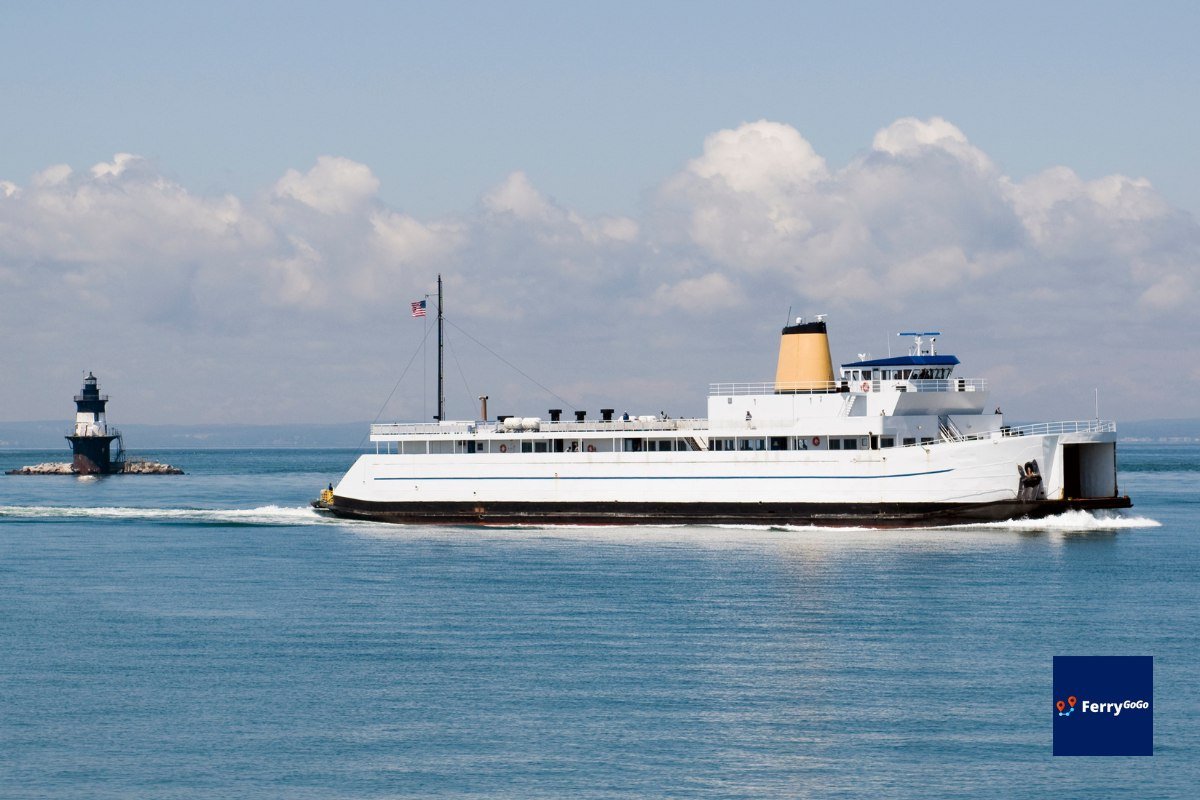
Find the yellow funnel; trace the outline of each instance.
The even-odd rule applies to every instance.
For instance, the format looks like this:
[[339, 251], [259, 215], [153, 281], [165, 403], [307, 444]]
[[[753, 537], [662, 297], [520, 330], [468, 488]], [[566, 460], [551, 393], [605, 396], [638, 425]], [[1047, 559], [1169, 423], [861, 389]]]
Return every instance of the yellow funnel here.
[[799, 391], [834, 391], [834, 380], [825, 321], [819, 320], [814, 322], [796, 324], [785, 327], [782, 331], [775, 384], [775, 393], [789, 393]]

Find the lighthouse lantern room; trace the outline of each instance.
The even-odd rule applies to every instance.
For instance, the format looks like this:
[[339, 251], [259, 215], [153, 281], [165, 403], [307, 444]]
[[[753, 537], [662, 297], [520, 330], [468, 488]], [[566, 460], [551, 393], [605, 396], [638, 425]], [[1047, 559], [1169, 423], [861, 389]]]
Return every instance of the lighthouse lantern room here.
[[74, 397], [77, 411], [73, 434], [66, 437], [70, 443], [73, 453], [73, 465], [76, 472], [82, 475], [120, 473], [125, 465], [121, 434], [118, 430], [107, 425], [104, 411], [109, 396], [99, 394], [97, 378], [89, 371], [84, 381], [81, 393]]

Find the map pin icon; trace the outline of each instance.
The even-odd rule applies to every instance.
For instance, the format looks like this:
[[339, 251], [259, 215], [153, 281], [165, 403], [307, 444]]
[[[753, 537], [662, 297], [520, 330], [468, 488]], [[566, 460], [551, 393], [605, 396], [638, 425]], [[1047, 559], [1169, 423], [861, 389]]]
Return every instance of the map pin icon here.
[[1062, 701], [1060, 700], [1056, 702], [1056, 706], [1057, 710], [1061, 713], [1067, 705]]
[[1074, 696], [1069, 696], [1067, 702], [1073, 709], [1078, 699]]

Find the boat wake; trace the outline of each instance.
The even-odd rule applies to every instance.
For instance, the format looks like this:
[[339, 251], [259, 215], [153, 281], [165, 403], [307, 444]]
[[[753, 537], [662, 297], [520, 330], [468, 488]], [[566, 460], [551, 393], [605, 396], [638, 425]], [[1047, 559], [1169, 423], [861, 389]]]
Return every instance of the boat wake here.
[[110, 507], [34, 506], [0, 506], [0, 519], [36, 521], [91, 520], [226, 525], [266, 526], [293, 525], [336, 524], [342, 522], [325, 516], [308, 507], [287, 507], [269, 505], [248, 509], [210, 509]]
[[952, 526], [956, 529], [978, 529], [1065, 532], [1110, 531], [1116, 530], [1161, 527], [1161, 523], [1153, 519], [1141, 516], [1129, 516], [1116, 512], [1072, 510], [1062, 514], [1039, 519], [1023, 519]]

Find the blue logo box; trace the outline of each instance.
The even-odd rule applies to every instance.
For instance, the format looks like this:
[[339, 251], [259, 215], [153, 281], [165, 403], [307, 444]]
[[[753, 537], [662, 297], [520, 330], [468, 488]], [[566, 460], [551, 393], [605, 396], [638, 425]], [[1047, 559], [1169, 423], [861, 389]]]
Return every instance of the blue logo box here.
[[1053, 656], [1053, 756], [1153, 756], [1153, 656]]

